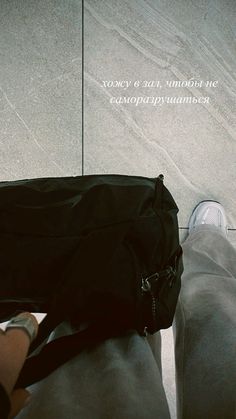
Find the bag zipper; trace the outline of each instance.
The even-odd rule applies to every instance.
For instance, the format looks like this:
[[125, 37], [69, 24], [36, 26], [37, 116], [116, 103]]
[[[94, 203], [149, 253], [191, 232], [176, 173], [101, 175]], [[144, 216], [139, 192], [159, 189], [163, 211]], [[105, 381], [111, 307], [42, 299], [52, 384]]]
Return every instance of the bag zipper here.
[[[157, 304], [157, 300], [155, 296], [155, 294], [153, 290], [153, 286], [160, 280], [158, 279], [165, 277], [168, 282], [171, 288], [176, 277], [176, 269], [177, 257], [176, 255], [174, 264], [174, 268], [173, 270], [172, 266], [167, 266], [166, 269], [162, 270], [161, 272], [157, 272], [145, 278], [142, 277], [142, 282], [141, 289], [143, 293], [145, 293], [150, 294], [151, 300], [151, 304], [152, 320], [153, 330], [156, 330], [156, 326]], [[147, 337], [147, 327], [145, 327], [144, 329], [144, 333]]]

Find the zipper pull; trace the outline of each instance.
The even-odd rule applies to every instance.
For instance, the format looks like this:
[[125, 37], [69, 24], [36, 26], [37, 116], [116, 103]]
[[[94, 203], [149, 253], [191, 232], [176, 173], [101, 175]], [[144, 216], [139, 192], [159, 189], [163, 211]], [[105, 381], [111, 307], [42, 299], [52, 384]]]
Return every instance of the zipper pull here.
[[150, 292], [151, 290], [151, 285], [149, 281], [148, 282], [148, 278], [142, 278], [142, 283], [141, 287], [142, 291], [146, 292]]
[[141, 289], [145, 292], [151, 292], [152, 288], [153, 285], [157, 282], [159, 278], [159, 274], [157, 272], [145, 278], [142, 278], [142, 284]]

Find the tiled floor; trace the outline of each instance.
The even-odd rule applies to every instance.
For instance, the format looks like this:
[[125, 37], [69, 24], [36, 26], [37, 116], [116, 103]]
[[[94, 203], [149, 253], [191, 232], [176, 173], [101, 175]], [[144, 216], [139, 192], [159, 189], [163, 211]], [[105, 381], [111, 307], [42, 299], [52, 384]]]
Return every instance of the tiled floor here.
[[[99, 173], [133, 174], [153, 177], [161, 173], [165, 175], [165, 183], [174, 196], [179, 207], [179, 226], [187, 228], [189, 215], [196, 203], [204, 199], [216, 199], [224, 204], [231, 228], [236, 230], [236, 115], [235, 111], [236, 83], [236, 57], [235, 53], [236, 19], [236, 4], [234, 0], [173, 1], [145, 0], [84, 0], [84, 174]], [[82, 173], [81, 65], [82, 61], [82, 0], [11, 0], [0, 0], [0, 180], [7, 180], [36, 177], [78, 175]], [[164, 351], [165, 381], [174, 418], [173, 368], [169, 350]], [[164, 350], [171, 344], [171, 329], [164, 333]], [[128, 81], [130, 86], [117, 87], [115, 81]], [[230, 239], [236, 244], [236, 231], [230, 230]], [[159, 81], [159, 85], [145, 86], [145, 81]], [[181, 87], [171, 87], [171, 81], [177, 81]], [[189, 98], [190, 103], [180, 103], [182, 97]], [[166, 103], [174, 98], [178, 98], [178, 103]], [[188, 231], [180, 229], [180, 238]], [[206, 83], [215, 82], [211, 87]]]

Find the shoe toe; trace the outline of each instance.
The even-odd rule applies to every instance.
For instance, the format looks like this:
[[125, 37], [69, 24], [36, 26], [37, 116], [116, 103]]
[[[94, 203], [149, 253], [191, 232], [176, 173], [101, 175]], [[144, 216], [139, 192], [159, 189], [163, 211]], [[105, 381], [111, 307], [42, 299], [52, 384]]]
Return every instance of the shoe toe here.
[[223, 206], [219, 202], [215, 201], [202, 201], [197, 205], [193, 211], [192, 215], [189, 222], [189, 231], [198, 226], [207, 224], [214, 225], [219, 228], [223, 230], [227, 230], [227, 222], [225, 212]]

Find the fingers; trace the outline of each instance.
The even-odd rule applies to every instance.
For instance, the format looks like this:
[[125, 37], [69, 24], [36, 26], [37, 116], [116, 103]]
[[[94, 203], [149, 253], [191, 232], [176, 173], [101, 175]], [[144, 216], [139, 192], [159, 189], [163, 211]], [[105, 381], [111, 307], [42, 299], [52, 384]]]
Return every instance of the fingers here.
[[36, 333], [37, 336], [39, 326], [38, 322], [36, 318], [32, 313], [28, 312], [23, 312], [17, 315], [17, 317], [19, 317], [30, 318], [32, 321], [33, 322]]
[[[35, 316], [28, 312], [24, 312], [18, 315], [24, 319], [14, 325], [14, 322], [6, 327], [6, 333], [0, 333], [0, 381], [5, 388], [9, 396], [10, 396], [26, 359], [32, 339], [37, 335], [38, 329], [38, 323]], [[19, 393], [19, 395], [15, 394], [18, 403], [18, 396], [21, 402], [24, 393]]]
[[12, 419], [16, 417], [23, 408], [29, 403], [31, 396], [30, 392], [24, 389], [18, 389], [13, 391], [10, 397], [11, 405], [11, 410], [8, 419]]

